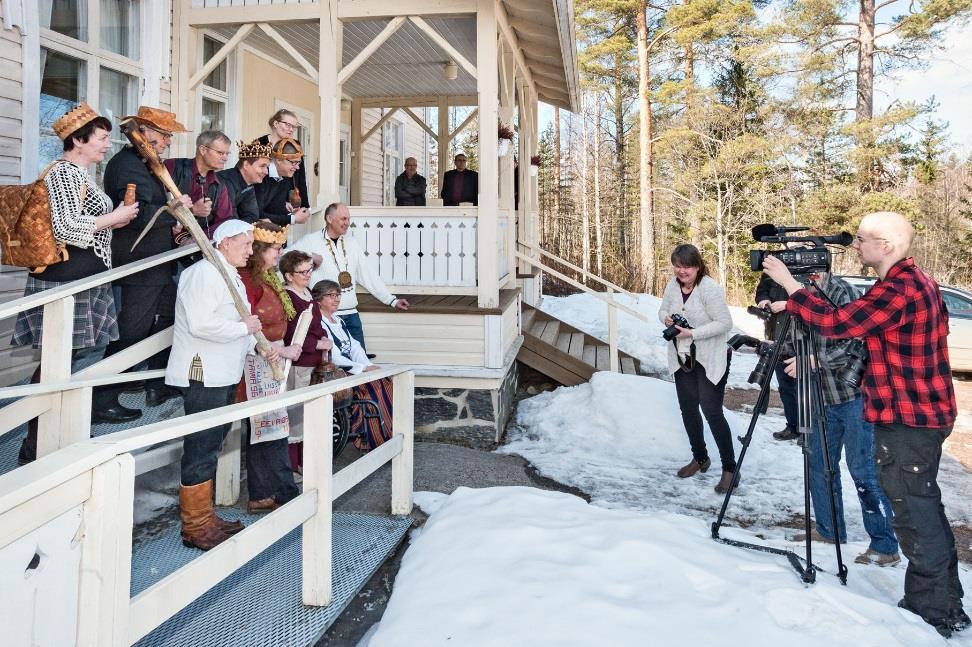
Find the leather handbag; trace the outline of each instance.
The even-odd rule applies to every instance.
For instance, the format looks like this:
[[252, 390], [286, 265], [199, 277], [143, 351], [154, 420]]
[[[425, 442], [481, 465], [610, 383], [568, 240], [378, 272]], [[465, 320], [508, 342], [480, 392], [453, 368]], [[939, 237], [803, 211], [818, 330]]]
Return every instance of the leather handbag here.
[[[322, 352], [322, 360], [312, 373], [310, 384], [312, 385], [334, 380], [348, 376], [348, 373], [332, 362], [330, 350], [326, 350]], [[352, 388], [347, 388], [333, 393], [333, 407], [338, 408], [348, 406], [352, 398]]]
[[[46, 167], [37, 180], [30, 184], [0, 186], [0, 262], [7, 265], [29, 268], [34, 273], [42, 272], [48, 266], [66, 260], [68, 256], [66, 246], [55, 239], [51, 219], [51, 207], [45, 179], [54, 162]], [[84, 184], [82, 190], [82, 203], [84, 199]]]

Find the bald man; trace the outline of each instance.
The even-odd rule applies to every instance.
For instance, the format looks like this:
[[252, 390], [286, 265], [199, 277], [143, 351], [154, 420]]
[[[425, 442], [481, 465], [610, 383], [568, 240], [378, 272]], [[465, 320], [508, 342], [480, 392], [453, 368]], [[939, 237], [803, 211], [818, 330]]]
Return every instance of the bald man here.
[[972, 624], [962, 605], [963, 590], [959, 581], [954, 536], [944, 512], [937, 477], [943, 441], [949, 436], [957, 413], [947, 350], [948, 316], [937, 282], [916, 266], [909, 253], [916, 232], [901, 214], [880, 211], [863, 217], [853, 244], [863, 265], [874, 268], [880, 280], [861, 298], [836, 308], [803, 287], [777, 258], [766, 258], [764, 271], [789, 293], [787, 311], [829, 338], [864, 337], [870, 357], [862, 383], [865, 403], [865, 419], [874, 425], [878, 472], [882, 488], [890, 500], [894, 515], [893, 523], [902, 551], [909, 560], [905, 581], [905, 595], [897, 605], [922, 617], [946, 638]]

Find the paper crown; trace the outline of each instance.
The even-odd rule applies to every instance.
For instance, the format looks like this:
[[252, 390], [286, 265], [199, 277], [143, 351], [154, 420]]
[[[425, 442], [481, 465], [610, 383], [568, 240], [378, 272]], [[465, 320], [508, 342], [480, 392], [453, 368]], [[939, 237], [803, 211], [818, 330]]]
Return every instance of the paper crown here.
[[288, 227], [283, 227], [281, 231], [272, 231], [263, 227], [261, 222], [258, 221], [253, 227], [254, 242], [260, 242], [268, 244], [286, 244], [288, 235]]
[[67, 139], [71, 134], [100, 116], [86, 102], [83, 102], [67, 112], [53, 123], [52, 128], [57, 135], [62, 141]]
[[238, 159], [270, 158], [272, 155], [272, 149], [270, 145], [261, 144], [257, 141], [248, 144], [242, 141], [237, 142], [238, 152]]
[[[278, 140], [271, 150], [274, 158], [280, 160], [298, 161], [302, 158], [303, 154], [302, 148], [296, 140], [289, 138]], [[288, 147], [290, 150], [288, 153]]]

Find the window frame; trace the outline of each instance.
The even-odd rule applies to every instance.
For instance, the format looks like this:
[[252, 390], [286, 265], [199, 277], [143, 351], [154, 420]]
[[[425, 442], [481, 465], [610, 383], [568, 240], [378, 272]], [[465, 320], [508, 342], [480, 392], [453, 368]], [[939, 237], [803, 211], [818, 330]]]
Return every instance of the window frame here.
[[[395, 180], [402, 173], [405, 156], [406, 130], [407, 125], [404, 116], [400, 112], [396, 112], [382, 127], [381, 137], [382, 145], [383, 175], [384, 181], [383, 202], [384, 206], [395, 206], [396, 200], [394, 189]], [[389, 127], [398, 127], [398, 143], [397, 150], [389, 150], [387, 144], [387, 132]], [[390, 160], [398, 161], [390, 164]]]

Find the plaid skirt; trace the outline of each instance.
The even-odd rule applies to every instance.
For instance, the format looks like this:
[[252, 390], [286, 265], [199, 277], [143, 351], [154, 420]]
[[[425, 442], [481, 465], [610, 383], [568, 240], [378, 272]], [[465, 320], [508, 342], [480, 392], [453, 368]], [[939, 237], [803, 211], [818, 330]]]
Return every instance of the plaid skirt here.
[[[103, 285], [75, 294], [73, 322], [72, 349], [76, 349], [107, 346], [109, 342], [119, 339], [117, 317], [111, 284]], [[31, 345], [35, 348], [40, 348], [42, 343], [43, 317], [43, 307], [37, 307], [18, 313], [11, 344], [17, 346]], [[60, 282], [46, 281], [28, 275], [24, 297], [65, 284]]]

